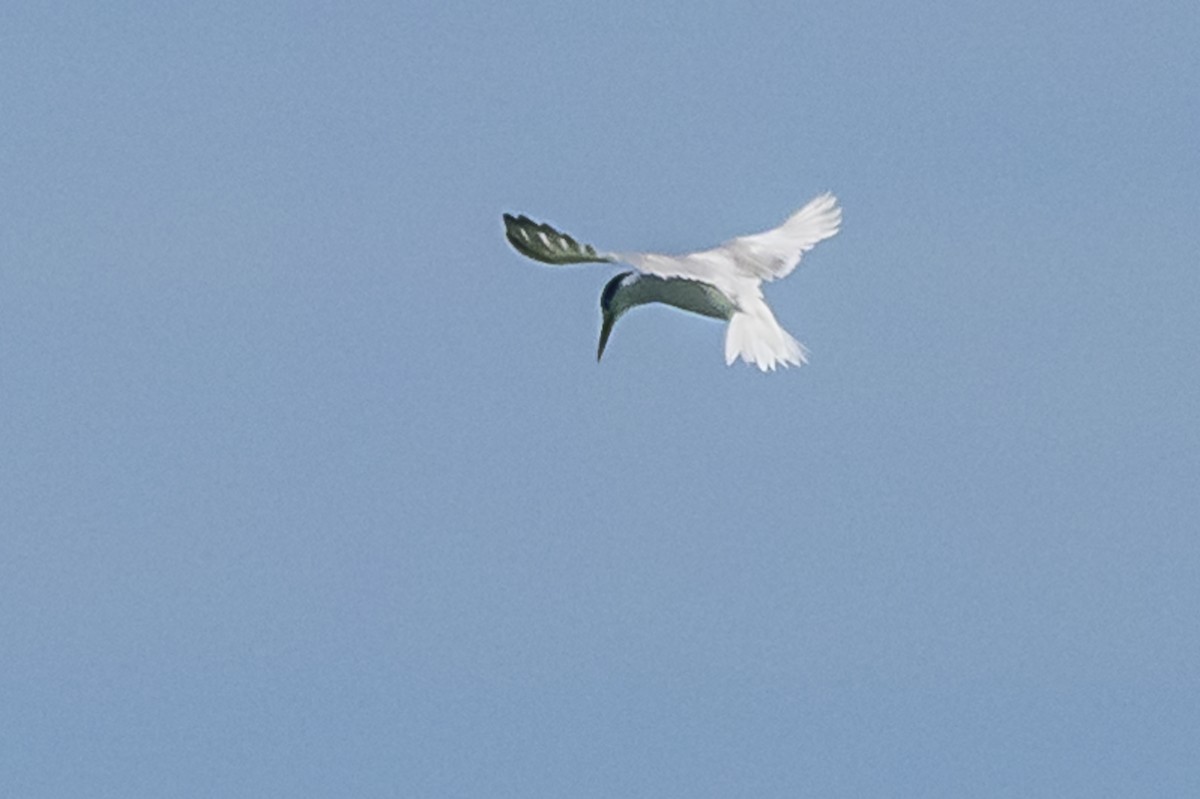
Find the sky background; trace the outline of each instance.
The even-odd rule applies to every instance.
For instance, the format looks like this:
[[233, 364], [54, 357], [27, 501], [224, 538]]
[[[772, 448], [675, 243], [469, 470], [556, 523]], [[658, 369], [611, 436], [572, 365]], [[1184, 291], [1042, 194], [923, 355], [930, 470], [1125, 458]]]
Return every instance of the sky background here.
[[[14, 797], [308, 796], [523, 797], [1200, 796], [1200, 5], [1168, 2], [612, 3], [13, 3], [0, 15], [0, 793]], [[524, 212], [605, 249], [688, 251], [772, 226], [825, 189], [843, 201], [844, 229], [766, 293], [781, 323], [812, 350], [811, 365], [775, 374], [723, 363], [723, 325], [660, 307], [635, 310], [618, 324], [602, 365], [594, 360], [606, 266], [552, 269], [520, 258], [503, 240], [501, 212]]]

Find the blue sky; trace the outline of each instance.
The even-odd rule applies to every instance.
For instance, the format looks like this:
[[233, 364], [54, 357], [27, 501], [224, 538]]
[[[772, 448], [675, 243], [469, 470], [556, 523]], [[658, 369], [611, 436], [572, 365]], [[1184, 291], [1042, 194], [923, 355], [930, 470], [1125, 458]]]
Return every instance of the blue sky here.
[[[1200, 245], [1200, 11], [1194, 3], [1016, 3], [999, 4], [593, 3], [66, 5], [9, 7], [0, 24], [0, 539], [0, 787], [11, 796], [1192, 796], [1200, 792], [1200, 485]], [[722, 364], [722, 325], [662, 308], [637, 309], [619, 323], [600, 366], [594, 357], [605, 266], [555, 270], [521, 259], [503, 242], [501, 212], [525, 212], [606, 249], [684, 251], [771, 226], [825, 189], [842, 198], [845, 226], [767, 295], [781, 323], [813, 351], [809, 367], [768, 375]]]

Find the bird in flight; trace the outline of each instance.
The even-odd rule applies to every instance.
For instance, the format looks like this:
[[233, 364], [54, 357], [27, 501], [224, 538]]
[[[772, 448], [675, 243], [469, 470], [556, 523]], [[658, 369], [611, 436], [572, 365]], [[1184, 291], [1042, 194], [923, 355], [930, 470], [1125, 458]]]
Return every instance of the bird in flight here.
[[596, 360], [601, 358], [616, 320], [633, 307], [657, 301], [689, 312], [727, 321], [725, 360], [730, 365], [739, 357], [765, 372], [781, 366], [806, 364], [808, 351], [779, 325], [762, 295], [761, 283], [790, 275], [803, 255], [819, 242], [838, 233], [842, 213], [835, 196], [827, 192], [813, 199], [777, 228], [732, 239], [712, 249], [682, 255], [602, 252], [546, 225], [522, 216], [504, 215], [507, 239], [518, 252], [540, 262], [556, 265], [587, 263], [625, 263], [637, 270], [621, 272], [608, 282], [601, 295], [602, 324]]

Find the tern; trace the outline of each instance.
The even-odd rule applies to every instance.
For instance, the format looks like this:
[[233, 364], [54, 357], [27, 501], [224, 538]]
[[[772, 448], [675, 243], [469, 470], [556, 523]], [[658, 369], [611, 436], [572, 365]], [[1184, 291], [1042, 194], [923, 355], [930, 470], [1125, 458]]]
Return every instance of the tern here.
[[813, 199], [779, 226], [761, 233], [734, 238], [712, 249], [680, 255], [633, 252], [603, 252], [545, 224], [540, 224], [524, 216], [504, 215], [507, 239], [518, 252], [537, 261], [554, 265], [592, 263], [622, 263], [635, 268], [615, 275], [604, 288], [600, 300], [602, 320], [597, 356], [600, 361], [616, 321], [630, 309], [648, 303], [664, 303], [688, 312], [727, 321], [725, 361], [730, 366], [738, 357], [764, 371], [807, 363], [808, 350], [781, 327], [763, 297], [761, 283], [786, 277], [818, 242], [836, 235], [841, 222], [841, 210], [834, 195], [828, 192]]

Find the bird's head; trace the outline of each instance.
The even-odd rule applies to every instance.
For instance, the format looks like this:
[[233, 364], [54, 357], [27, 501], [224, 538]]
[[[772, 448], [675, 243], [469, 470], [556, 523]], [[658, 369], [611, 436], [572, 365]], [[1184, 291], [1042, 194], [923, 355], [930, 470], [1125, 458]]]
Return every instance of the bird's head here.
[[602, 324], [597, 354], [597, 361], [601, 359], [613, 327], [616, 321], [630, 306], [622, 300], [621, 289], [628, 283], [627, 279], [634, 276], [634, 272], [626, 271], [615, 276], [607, 283], [602, 292], [600, 300], [602, 315]]

